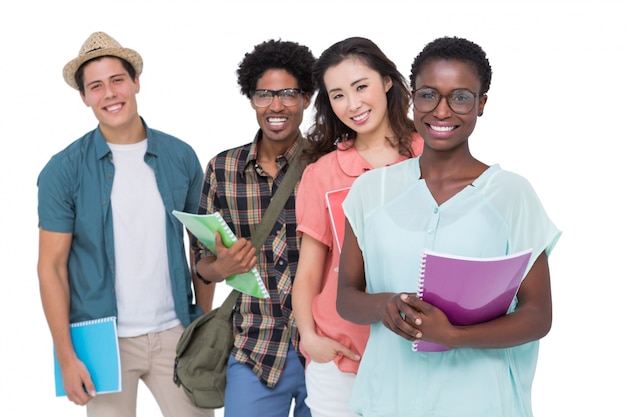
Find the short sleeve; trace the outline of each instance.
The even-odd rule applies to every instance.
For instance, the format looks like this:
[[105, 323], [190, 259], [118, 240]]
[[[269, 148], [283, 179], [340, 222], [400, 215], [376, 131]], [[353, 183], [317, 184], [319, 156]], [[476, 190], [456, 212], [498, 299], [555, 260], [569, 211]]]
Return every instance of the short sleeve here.
[[510, 253], [518, 252], [529, 248], [533, 248], [533, 255], [530, 263], [531, 267], [537, 258], [544, 250], [548, 256], [560, 238], [561, 232], [550, 219], [532, 185], [523, 177], [508, 171], [501, 170], [495, 173], [488, 181], [484, 190], [502, 216], [505, 223], [509, 225], [509, 234], [510, 238], [509, 249]]
[[367, 187], [364, 180], [367, 179], [369, 172], [359, 177], [352, 186], [342, 205], [346, 219], [349, 223], [358, 241], [360, 241], [363, 233], [364, 215], [364, 210], [365, 210], [363, 198], [363, 192], [366, 191]]
[[332, 234], [328, 212], [325, 200], [325, 192], [327, 191], [320, 180], [319, 165], [315, 164], [308, 165], [303, 173], [296, 197], [296, 208], [297, 228], [298, 232], [307, 234], [330, 248], [332, 244]]
[[[215, 171], [215, 166], [217, 157], [211, 159], [208, 163], [203, 177], [199, 201], [198, 205], [195, 209], [198, 214], [209, 214], [219, 210], [215, 203], [220, 201], [216, 197], [218, 184]], [[192, 236], [190, 245], [193, 253], [195, 264], [203, 257], [212, 255], [208, 248], [201, 243], [198, 239]]]
[[77, 176], [68, 171], [72, 164], [64, 163], [62, 156], [54, 156], [43, 169], [40, 174], [37, 181], [38, 191], [38, 207], [39, 227], [45, 230], [62, 233], [72, 233], [75, 217], [75, 205], [72, 196], [72, 179]]

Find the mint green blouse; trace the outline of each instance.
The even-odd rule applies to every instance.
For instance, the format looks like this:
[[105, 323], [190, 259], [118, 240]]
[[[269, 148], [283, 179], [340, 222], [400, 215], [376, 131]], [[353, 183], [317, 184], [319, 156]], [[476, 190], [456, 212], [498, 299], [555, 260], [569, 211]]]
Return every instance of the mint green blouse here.
[[[533, 248], [529, 269], [542, 252], [550, 253], [561, 233], [550, 220], [532, 187], [524, 177], [503, 170], [497, 165], [490, 166], [476, 181], [439, 206], [420, 177], [419, 157], [395, 165], [367, 172], [357, 179], [344, 203], [345, 214], [354, 231], [363, 254], [368, 292], [416, 292], [421, 252], [424, 248], [465, 256], [482, 257], [499, 256]], [[415, 417], [522, 417], [531, 416], [531, 388], [537, 361], [539, 342], [535, 341], [511, 348], [495, 349], [462, 348], [434, 353], [412, 351], [410, 342], [390, 331], [379, 322], [373, 324], [355, 383], [350, 404], [351, 408], [364, 416]], [[509, 310], [516, 307], [516, 299]]]

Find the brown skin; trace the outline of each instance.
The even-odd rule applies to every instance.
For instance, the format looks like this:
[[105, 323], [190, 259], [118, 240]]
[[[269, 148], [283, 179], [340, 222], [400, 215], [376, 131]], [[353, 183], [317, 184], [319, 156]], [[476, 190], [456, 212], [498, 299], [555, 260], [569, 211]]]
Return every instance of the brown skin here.
[[[192, 281], [194, 289], [195, 301], [196, 303], [205, 313], [211, 311], [213, 303], [215, 291], [215, 283], [213, 282], [206, 284], [200, 280], [192, 267], [191, 271]], [[192, 248], [189, 248], [189, 256], [190, 262], [194, 262], [195, 257]], [[188, 233], [191, 242], [192, 237], [191, 233]]]
[[[517, 295], [518, 306], [515, 312], [485, 323], [469, 326], [452, 326], [442, 311], [436, 307], [419, 299], [415, 293], [387, 293], [369, 294], [365, 292], [365, 277], [362, 253], [350, 224], [346, 221], [345, 234], [340, 263], [337, 307], [340, 314], [346, 319], [359, 324], [369, 324], [380, 321], [390, 330], [408, 340], [425, 340], [453, 348], [463, 347], [482, 348], [504, 348], [518, 345], [542, 338], [550, 331], [552, 320], [552, 306], [549, 269], [547, 257], [544, 252], [538, 257], [522, 283]], [[487, 97], [481, 96], [470, 114], [459, 115], [451, 111], [444, 98], [432, 112], [424, 113], [414, 110], [415, 124], [425, 143], [420, 165], [422, 176], [435, 200], [441, 205], [473, 181], [488, 167], [476, 159], [469, 152], [468, 139], [474, 129], [477, 117], [483, 113]], [[432, 60], [416, 77], [416, 88], [427, 86], [436, 89], [444, 95], [453, 89], [462, 88], [479, 91], [480, 82], [473, 68], [464, 62], [453, 60]], [[452, 131], [444, 134], [435, 130], [433, 126], [453, 127]]]
[[[311, 97], [309, 93], [300, 96], [298, 104], [291, 106], [284, 106], [276, 95], [268, 107], [257, 107], [251, 99], [250, 104], [255, 111], [258, 123], [262, 132], [262, 136], [258, 144], [258, 162], [267, 175], [274, 177], [278, 173], [277, 158], [285, 153], [294, 143], [300, 134], [299, 126], [302, 122], [304, 110], [309, 106]], [[258, 262], [256, 251], [249, 239], [239, 239], [230, 249], [224, 246], [218, 233], [216, 236], [216, 251], [215, 256], [207, 256], [200, 259], [196, 264], [196, 271], [207, 280], [213, 282], [221, 282], [230, 275], [247, 272]], [[256, 89], [281, 90], [287, 88], [299, 88], [296, 78], [283, 69], [269, 69], [257, 81]], [[270, 123], [277, 119], [284, 120], [280, 123]]]
[[216, 254], [213, 256], [206, 256], [200, 259], [196, 264], [196, 270], [203, 278], [213, 283], [223, 281], [229, 276], [246, 272], [256, 265], [257, 259], [256, 251], [249, 239], [238, 239], [232, 247], [228, 248], [222, 243], [219, 233], [215, 233]]

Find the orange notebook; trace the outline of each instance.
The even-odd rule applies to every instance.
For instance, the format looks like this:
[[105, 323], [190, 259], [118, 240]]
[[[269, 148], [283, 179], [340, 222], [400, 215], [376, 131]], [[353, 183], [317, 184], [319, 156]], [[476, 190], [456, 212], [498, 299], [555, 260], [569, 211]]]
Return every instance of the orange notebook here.
[[329, 191], [325, 194], [326, 203], [328, 208], [332, 230], [336, 246], [340, 254], [343, 241], [345, 229], [345, 215], [342, 206], [342, 204], [350, 189], [350, 187]]

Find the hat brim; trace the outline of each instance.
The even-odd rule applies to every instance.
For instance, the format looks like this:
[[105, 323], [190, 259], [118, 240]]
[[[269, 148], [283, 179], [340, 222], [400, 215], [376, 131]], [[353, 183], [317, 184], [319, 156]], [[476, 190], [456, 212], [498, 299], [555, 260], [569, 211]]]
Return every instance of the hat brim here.
[[136, 75], [140, 75], [143, 68], [143, 61], [140, 55], [134, 50], [127, 48], [121, 48], [104, 48], [95, 50], [76, 58], [67, 63], [63, 69], [63, 75], [65, 82], [73, 88], [78, 90], [79, 88], [75, 80], [75, 75], [79, 67], [86, 62], [93, 59], [105, 56], [111, 56], [123, 59], [129, 62], [133, 67], [135, 69]]

